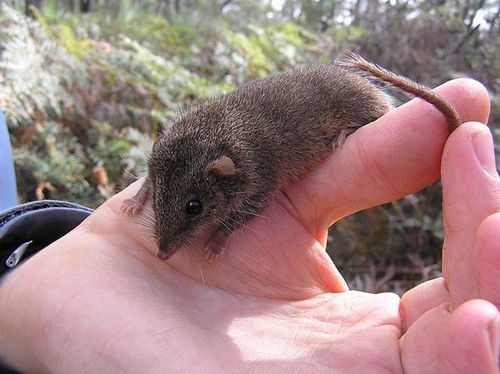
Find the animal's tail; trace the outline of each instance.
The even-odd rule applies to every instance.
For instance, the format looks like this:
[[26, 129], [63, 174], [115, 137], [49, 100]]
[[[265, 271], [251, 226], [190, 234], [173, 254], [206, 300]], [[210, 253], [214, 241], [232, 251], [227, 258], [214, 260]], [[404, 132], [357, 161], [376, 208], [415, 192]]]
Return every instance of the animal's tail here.
[[452, 104], [445, 99], [428, 88], [405, 77], [394, 73], [375, 64], [368, 62], [360, 56], [352, 52], [348, 52], [345, 57], [335, 62], [339, 65], [346, 68], [364, 72], [370, 77], [373, 77], [389, 84], [404, 92], [420, 98], [430, 103], [443, 114], [447, 121], [450, 133], [459, 126], [462, 122], [458, 113]]

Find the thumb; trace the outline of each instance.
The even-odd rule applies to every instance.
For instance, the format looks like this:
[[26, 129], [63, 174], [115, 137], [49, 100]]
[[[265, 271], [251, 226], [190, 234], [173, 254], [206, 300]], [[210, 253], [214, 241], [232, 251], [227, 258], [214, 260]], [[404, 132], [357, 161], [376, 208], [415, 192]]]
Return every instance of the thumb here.
[[492, 136], [489, 130], [485, 125], [474, 122], [462, 124], [451, 136], [446, 143], [443, 155], [441, 170], [443, 190], [443, 216], [445, 232], [445, 244], [443, 252], [443, 270], [452, 301], [452, 305], [456, 305], [468, 299], [478, 297], [477, 282], [473, 269], [477, 254], [474, 247], [480, 225], [488, 217], [500, 211], [500, 179], [496, 170], [494, 150]]
[[483, 300], [470, 300], [456, 309], [451, 315], [442, 335], [440, 358], [437, 373], [489, 373], [493, 374], [498, 372], [499, 344], [500, 329], [499, 314], [495, 306]]

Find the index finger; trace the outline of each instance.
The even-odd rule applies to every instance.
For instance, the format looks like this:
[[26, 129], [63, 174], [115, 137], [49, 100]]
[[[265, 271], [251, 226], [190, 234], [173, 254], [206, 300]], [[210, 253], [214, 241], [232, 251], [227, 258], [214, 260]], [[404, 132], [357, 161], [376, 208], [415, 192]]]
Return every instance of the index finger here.
[[[449, 135], [444, 117], [431, 105], [419, 99], [415, 99], [390, 112], [371, 124], [360, 129], [348, 137], [343, 146], [335, 152], [315, 171], [306, 178], [291, 186], [288, 192], [292, 195], [296, 210], [305, 221], [313, 221], [317, 227], [327, 227], [341, 218], [357, 211], [398, 199], [408, 194], [416, 192], [439, 178], [441, 156], [445, 142]], [[489, 113], [489, 98], [486, 89], [478, 82], [468, 79], [457, 79], [438, 87], [435, 91], [447, 99], [456, 107], [463, 121], [487, 121]]]

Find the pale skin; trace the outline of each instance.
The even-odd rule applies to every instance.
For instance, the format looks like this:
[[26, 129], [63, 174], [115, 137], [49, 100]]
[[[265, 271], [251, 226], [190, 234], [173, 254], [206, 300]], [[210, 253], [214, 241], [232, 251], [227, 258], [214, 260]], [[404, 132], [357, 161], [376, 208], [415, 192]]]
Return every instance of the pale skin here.
[[[456, 80], [439, 87], [437, 91], [455, 105], [465, 123], [447, 139], [447, 127], [439, 113], [420, 100], [414, 100], [349, 136], [344, 144], [321, 167], [277, 196], [261, 216], [232, 236], [222, 257], [215, 265], [206, 263], [199, 248], [184, 248], [166, 262], [158, 260], [156, 244], [136, 218], [127, 218], [120, 210], [121, 203], [139, 190], [138, 182], [109, 200], [78, 228], [24, 263], [0, 284], [0, 356], [22, 371], [68, 373], [197, 373], [251, 372], [432, 373], [498, 373], [500, 282], [500, 180], [496, 174], [490, 133], [486, 126], [490, 103], [484, 87], [470, 80]], [[369, 294], [350, 290], [324, 250], [328, 226], [353, 212], [399, 198], [419, 190], [442, 176], [446, 247], [443, 253], [444, 277], [427, 282], [408, 291], [401, 299], [394, 294]]]

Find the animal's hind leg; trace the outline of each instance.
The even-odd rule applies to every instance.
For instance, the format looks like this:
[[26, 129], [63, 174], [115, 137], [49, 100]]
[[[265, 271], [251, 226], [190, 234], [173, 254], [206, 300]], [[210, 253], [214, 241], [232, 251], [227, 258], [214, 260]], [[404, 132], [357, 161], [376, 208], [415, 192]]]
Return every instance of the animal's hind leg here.
[[348, 127], [343, 129], [342, 129], [339, 134], [334, 141], [332, 145], [332, 149], [334, 150], [338, 148], [341, 148], [347, 137], [348, 136], [357, 130], [360, 127]]

